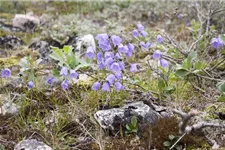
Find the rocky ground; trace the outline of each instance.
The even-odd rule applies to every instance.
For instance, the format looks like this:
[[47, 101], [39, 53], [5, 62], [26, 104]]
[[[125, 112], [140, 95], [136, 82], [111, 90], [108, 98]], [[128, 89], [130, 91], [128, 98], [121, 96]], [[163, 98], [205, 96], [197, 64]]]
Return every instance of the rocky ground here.
[[[60, 150], [78, 149], [87, 150], [140, 150], [155, 149], [159, 150], [166, 149], [225, 149], [225, 103], [217, 100], [220, 94], [216, 86], [216, 82], [225, 82], [225, 69], [224, 56], [217, 50], [210, 48], [207, 40], [215, 35], [224, 34], [224, 3], [198, 2], [200, 3], [177, 2], [172, 4], [168, 2], [136, 2], [132, 1], [118, 2], [54, 2], [50, 1], [40, 2], [23, 2], [16, 1], [12, 2], [0, 1], [0, 69], [9, 68], [12, 72], [9, 78], [0, 78], [0, 149], [31, 150], [49, 150], [53, 149]], [[138, 61], [138, 72], [123, 79], [128, 82], [126, 89], [118, 93], [114, 91], [108, 93], [91, 91], [92, 83], [102, 75], [97, 70], [97, 66], [93, 63], [86, 62], [85, 55], [86, 51], [89, 46], [97, 47], [95, 36], [100, 33], [105, 33], [118, 35], [127, 41], [131, 41], [130, 32], [138, 23], [143, 24], [150, 35], [162, 34], [165, 39], [164, 44], [160, 46], [152, 44], [154, 48], [166, 49], [163, 55], [172, 63], [179, 64], [186, 58], [190, 48], [198, 52], [198, 59], [208, 64], [203, 75], [182, 80], [175, 78], [167, 83], [174, 86], [164, 93], [160, 90], [157, 75], [166, 76], [165, 72], [157, 69], [151, 51], [138, 51], [130, 61]], [[67, 45], [72, 46], [72, 53], [79, 56], [77, 71], [80, 75], [77, 79], [68, 81], [71, 86], [65, 92], [60, 86], [64, 79], [57, 74], [61, 68], [59, 59], [53, 60], [51, 56], [54, 52], [52, 46], [65, 50]], [[209, 10], [212, 6], [209, 22], [210, 26], [204, 22], [205, 16]], [[35, 78], [35, 88], [29, 89], [28, 80]], [[175, 48], [180, 49], [180, 54], [175, 54], [171, 52], [171, 56], [166, 55]], [[56, 77], [51, 85], [45, 82], [52, 76]], [[169, 73], [175, 69], [171, 67]], [[134, 46], [139, 50], [138, 45]], [[124, 63], [127, 69], [128, 64]]]

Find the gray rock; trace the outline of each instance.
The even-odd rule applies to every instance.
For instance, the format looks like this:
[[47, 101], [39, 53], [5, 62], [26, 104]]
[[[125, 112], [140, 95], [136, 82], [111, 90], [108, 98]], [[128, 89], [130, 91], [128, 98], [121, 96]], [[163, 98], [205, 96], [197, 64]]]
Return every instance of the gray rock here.
[[18, 106], [14, 103], [6, 102], [8, 103], [4, 103], [1, 107], [0, 110], [0, 114], [4, 115], [9, 114], [14, 115], [18, 113]]
[[68, 42], [67, 45], [70, 45], [74, 47], [74, 49], [75, 53], [79, 53], [77, 54], [83, 55], [86, 51], [89, 46], [93, 46], [94, 48], [95, 49], [96, 49], [95, 40], [94, 41], [94, 36], [90, 34], [88, 34], [83, 36], [77, 37], [75, 37]]
[[[94, 115], [95, 118], [102, 128], [111, 130], [112, 131], [119, 131], [122, 124], [122, 127], [126, 127], [125, 126], [128, 122], [129, 124], [132, 117], [135, 116], [137, 117], [138, 123], [139, 125], [143, 125], [152, 124], [156, 123], [158, 119], [163, 118], [163, 116], [167, 116], [167, 115], [163, 114], [165, 115], [161, 116], [160, 113], [155, 110], [155, 108], [149, 106], [141, 101], [137, 102], [135, 102], [127, 104], [120, 108], [114, 108], [106, 110], [101, 110], [97, 111]], [[159, 111], [165, 111], [163, 110], [159, 109], [161, 110]]]
[[31, 15], [33, 14], [25, 14], [27, 15], [21, 14], [16, 14], [14, 18], [13, 19], [13, 26], [21, 29], [25, 31], [30, 32], [34, 31], [37, 27], [39, 24], [40, 26], [40, 21], [37, 17], [33, 16]]
[[52, 148], [42, 142], [40, 142], [34, 139], [28, 139], [26, 140], [20, 141], [14, 148], [14, 150], [53, 150]]
[[48, 42], [39, 40], [36, 40], [32, 42], [29, 46], [30, 49], [31, 47], [31, 49], [39, 52], [40, 56], [40, 57], [43, 61], [48, 62], [50, 61], [50, 58], [48, 57], [50, 53], [50, 46]]
[[12, 49], [20, 46], [24, 44], [24, 42], [19, 38], [15, 36], [7, 35], [8, 36], [4, 36], [0, 37], [0, 48], [8, 49]]

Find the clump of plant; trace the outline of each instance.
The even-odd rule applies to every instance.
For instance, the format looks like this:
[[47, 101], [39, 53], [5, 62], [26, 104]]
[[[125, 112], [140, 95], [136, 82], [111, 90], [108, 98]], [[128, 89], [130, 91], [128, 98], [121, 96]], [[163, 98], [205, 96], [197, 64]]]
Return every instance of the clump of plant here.
[[137, 118], [138, 117], [134, 116], [131, 118], [131, 122], [126, 124], [126, 131], [125, 132], [127, 135], [132, 134], [136, 135], [138, 131], [137, 122]]

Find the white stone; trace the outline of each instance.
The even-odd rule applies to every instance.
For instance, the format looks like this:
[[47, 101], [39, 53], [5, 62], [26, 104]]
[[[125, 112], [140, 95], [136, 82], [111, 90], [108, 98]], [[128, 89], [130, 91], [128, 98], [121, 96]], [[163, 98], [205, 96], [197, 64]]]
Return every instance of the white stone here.
[[16, 27], [17, 27], [25, 31], [29, 31], [29, 32], [34, 30], [39, 24], [40, 26], [40, 19], [39, 21], [38, 17], [33, 16], [30, 14], [25, 14], [27, 15], [21, 14], [16, 14], [14, 18], [13, 19], [13, 26]]

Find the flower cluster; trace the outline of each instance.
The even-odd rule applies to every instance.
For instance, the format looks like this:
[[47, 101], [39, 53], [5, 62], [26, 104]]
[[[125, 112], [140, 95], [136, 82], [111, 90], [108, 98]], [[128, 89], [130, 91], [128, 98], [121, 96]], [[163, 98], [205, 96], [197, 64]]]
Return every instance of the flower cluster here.
[[[103, 92], [108, 92], [110, 91], [110, 87], [115, 87], [116, 91], [120, 91], [124, 89], [123, 85], [121, 83], [121, 79], [122, 79], [125, 68], [124, 61], [123, 63], [122, 58], [123, 56], [127, 57], [131, 57], [133, 52], [134, 48], [133, 44], [129, 43], [126, 45], [121, 44], [122, 40], [118, 35], [113, 35], [110, 37], [105, 33], [102, 34], [99, 34], [95, 37], [98, 43], [99, 51], [96, 55], [96, 53], [93, 47], [88, 47], [86, 53], [86, 57], [90, 59], [96, 58], [99, 71], [100, 70], [106, 70], [108, 73], [107, 77], [102, 82], [96, 81], [92, 86], [92, 90], [96, 91], [100, 89], [100, 87]], [[131, 64], [130, 67], [130, 71], [133, 72], [137, 71], [137, 69], [136, 64]]]
[[[66, 67], [62, 67], [60, 72], [60, 76], [62, 76], [66, 79], [61, 83], [61, 88], [64, 90], [68, 89], [69, 83], [67, 76], [68, 78], [68, 69]], [[70, 70], [69, 78], [70, 77], [72, 79], [76, 79], [78, 77], [78, 73], [73, 70]], [[52, 84], [53, 80], [53, 77], [50, 77], [47, 81], [47, 83]]]
[[[169, 66], [169, 63], [165, 59], [162, 58], [162, 59], [160, 59], [161, 58], [161, 51], [160, 50], [157, 50], [153, 53], [153, 55], [152, 55], [155, 60], [159, 60], [161, 67], [166, 68]], [[159, 60], [160, 59], [160, 60]]]
[[224, 42], [219, 38], [212, 38], [210, 44], [212, 47], [217, 49], [218, 48], [222, 47], [224, 44]]

